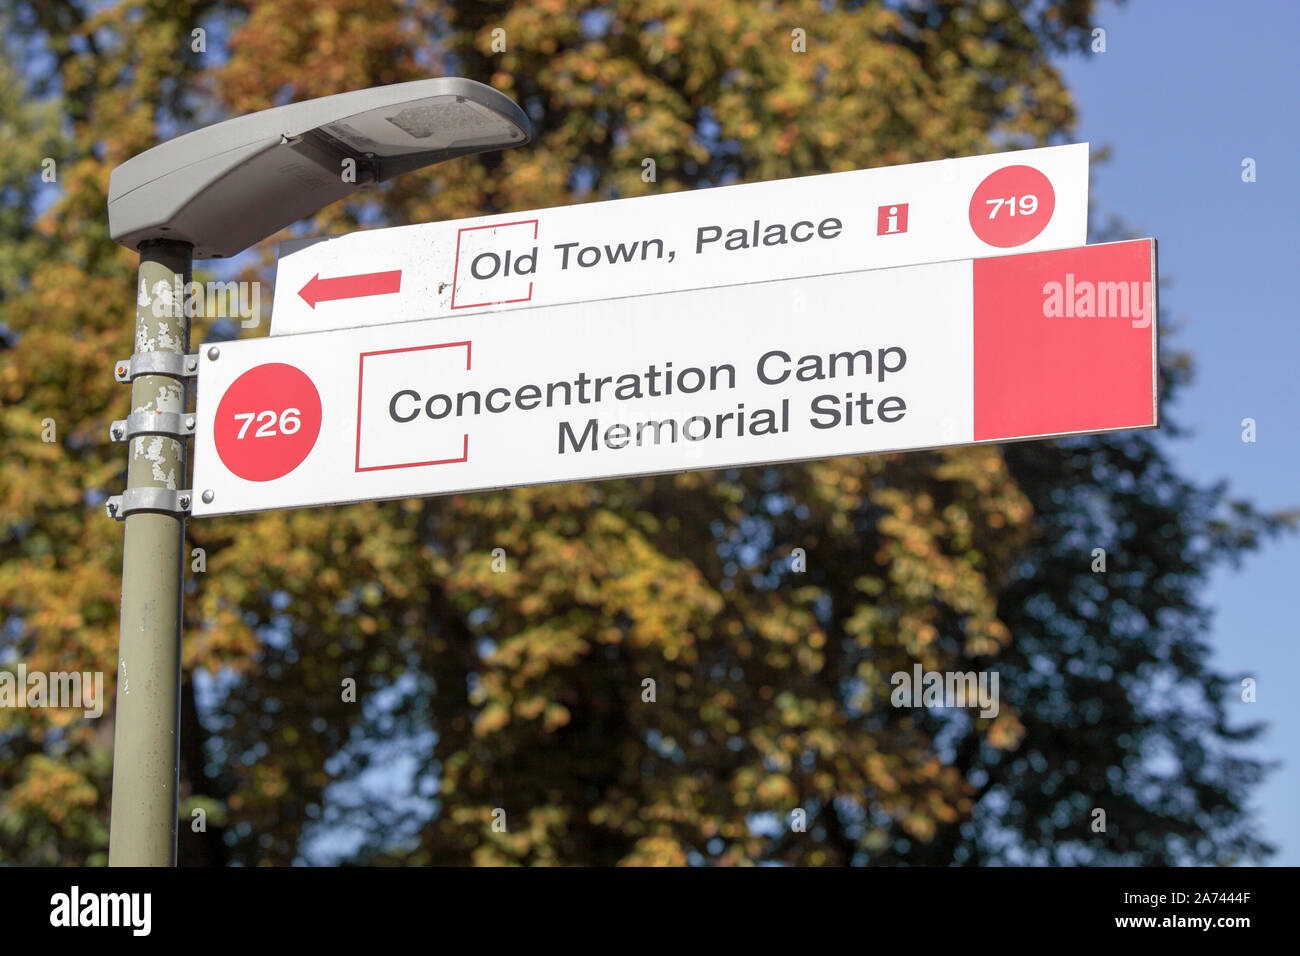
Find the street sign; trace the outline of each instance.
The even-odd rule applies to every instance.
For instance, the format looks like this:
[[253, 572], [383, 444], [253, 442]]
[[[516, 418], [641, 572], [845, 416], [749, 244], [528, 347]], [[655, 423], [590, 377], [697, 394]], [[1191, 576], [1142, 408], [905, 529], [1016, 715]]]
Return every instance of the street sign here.
[[1156, 426], [1156, 271], [1153, 239], [1054, 251], [838, 274], [297, 336], [226, 342], [200, 348], [193, 514], [203, 516], [840, 456]]
[[337, 237], [286, 242], [281, 247], [271, 328], [272, 335], [320, 331], [835, 273], [1078, 246], [1086, 242], [1088, 171], [1087, 143], [917, 164], [862, 170], [351, 233]]

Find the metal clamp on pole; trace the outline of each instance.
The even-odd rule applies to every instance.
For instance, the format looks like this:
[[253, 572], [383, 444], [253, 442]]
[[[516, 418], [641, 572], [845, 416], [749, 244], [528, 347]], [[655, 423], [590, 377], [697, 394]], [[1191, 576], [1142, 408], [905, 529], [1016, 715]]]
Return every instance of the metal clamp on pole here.
[[124, 442], [141, 435], [157, 435], [168, 436], [179, 440], [194, 434], [196, 422], [193, 414], [173, 412], [137, 411], [129, 415], [127, 419], [113, 421], [110, 427], [110, 437], [115, 442]]
[[130, 358], [116, 362], [114, 368], [114, 376], [117, 382], [128, 384], [140, 375], [161, 375], [179, 379], [187, 379], [197, 376], [198, 368], [198, 354], [186, 355], [166, 351], [136, 352]]
[[148, 487], [126, 488], [121, 495], [109, 497], [106, 502], [106, 509], [108, 516], [118, 521], [124, 521], [131, 513], [148, 512], [178, 515], [189, 514], [191, 502], [191, 491]]

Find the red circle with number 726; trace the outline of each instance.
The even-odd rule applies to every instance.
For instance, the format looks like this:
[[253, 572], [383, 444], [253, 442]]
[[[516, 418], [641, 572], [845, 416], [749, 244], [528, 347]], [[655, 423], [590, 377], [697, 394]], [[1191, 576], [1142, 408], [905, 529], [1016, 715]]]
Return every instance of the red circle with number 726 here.
[[268, 481], [283, 477], [303, 462], [313, 448], [320, 430], [322, 414], [319, 394], [311, 379], [299, 369], [283, 363], [271, 363], [255, 367], [241, 374], [227, 389], [218, 406], [214, 428], [215, 446], [220, 459], [233, 474], [250, 481]]

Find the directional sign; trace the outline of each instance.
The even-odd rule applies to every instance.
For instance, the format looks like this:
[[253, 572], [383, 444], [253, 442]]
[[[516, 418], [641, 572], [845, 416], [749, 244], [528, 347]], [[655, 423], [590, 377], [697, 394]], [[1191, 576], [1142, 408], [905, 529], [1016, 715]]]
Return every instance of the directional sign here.
[[849, 273], [289, 337], [254, 339], [201, 347], [193, 513], [200, 516], [913, 449], [1156, 426], [1156, 277], [1154, 240], [1141, 240], [1057, 251]]
[[854, 171], [378, 230], [282, 244], [277, 274], [271, 334], [300, 333], [842, 272], [1076, 246], [1086, 242], [1088, 146], [1079, 144], [919, 164]]

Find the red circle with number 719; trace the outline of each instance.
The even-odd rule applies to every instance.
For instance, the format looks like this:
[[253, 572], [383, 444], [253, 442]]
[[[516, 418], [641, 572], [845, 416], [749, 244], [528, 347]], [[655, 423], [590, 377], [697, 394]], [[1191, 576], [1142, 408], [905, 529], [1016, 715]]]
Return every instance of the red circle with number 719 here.
[[1001, 248], [1009, 248], [1021, 245], [1039, 235], [1051, 219], [1055, 202], [1054, 191], [1048, 178], [1039, 170], [1025, 165], [1002, 167], [985, 178], [975, 190], [969, 208], [970, 225], [977, 236], [986, 244]]
[[303, 462], [313, 448], [320, 430], [322, 414], [319, 394], [311, 379], [299, 369], [283, 363], [271, 363], [258, 366], [243, 373], [227, 389], [218, 406], [214, 426], [214, 439], [218, 456], [230, 472], [245, 480], [262, 482], [283, 477]]

